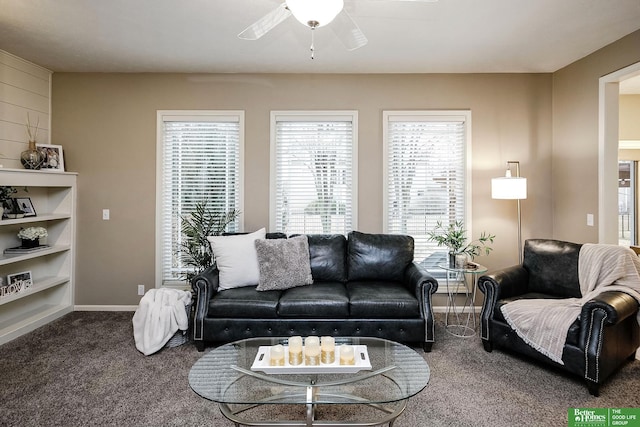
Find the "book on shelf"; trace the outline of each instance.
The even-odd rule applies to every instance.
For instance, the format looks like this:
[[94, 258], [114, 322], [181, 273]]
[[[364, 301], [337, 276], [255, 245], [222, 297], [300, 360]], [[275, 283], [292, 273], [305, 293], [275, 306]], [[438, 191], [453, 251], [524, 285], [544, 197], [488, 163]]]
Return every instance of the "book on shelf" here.
[[39, 245], [37, 246], [28, 248], [20, 246], [11, 248], [8, 248], [4, 250], [4, 254], [25, 254], [40, 251], [46, 249], [47, 249], [51, 246], [48, 245]]

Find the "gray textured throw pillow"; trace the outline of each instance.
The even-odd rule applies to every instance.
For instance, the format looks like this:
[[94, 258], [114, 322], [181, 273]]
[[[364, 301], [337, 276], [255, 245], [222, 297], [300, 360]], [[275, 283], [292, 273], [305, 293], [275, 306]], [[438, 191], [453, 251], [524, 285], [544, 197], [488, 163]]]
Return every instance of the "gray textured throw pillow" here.
[[255, 241], [255, 245], [258, 258], [259, 270], [259, 281], [257, 291], [279, 290], [288, 289], [294, 287], [312, 284], [313, 280], [310, 266], [308, 241], [306, 236], [298, 236], [287, 239], [259, 239]]

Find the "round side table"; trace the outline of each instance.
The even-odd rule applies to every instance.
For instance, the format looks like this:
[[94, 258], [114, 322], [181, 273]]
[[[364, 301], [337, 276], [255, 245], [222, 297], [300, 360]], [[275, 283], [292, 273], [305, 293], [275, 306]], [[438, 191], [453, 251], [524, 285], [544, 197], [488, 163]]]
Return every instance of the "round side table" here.
[[[446, 271], [446, 279], [448, 298], [445, 319], [446, 331], [455, 336], [462, 337], [471, 337], [476, 335], [476, 313], [475, 302], [477, 286], [477, 282], [479, 275], [487, 272], [487, 268], [478, 264], [468, 264], [464, 267], [450, 267], [449, 264], [438, 264], [438, 267]], [[461, 306], [456, 302], [456, 298], [460, 293], [464, 297], [464, 301]]]

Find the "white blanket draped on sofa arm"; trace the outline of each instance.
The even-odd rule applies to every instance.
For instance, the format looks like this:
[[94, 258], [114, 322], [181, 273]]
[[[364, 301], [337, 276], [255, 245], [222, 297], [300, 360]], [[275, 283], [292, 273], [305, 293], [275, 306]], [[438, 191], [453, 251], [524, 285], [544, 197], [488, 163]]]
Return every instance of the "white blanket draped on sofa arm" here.
[[178, 330], [188, 330], [188, 319], [185, 307], [191, 302], [191, 293], [187, 291], [161, 288], [149, 290], [143, 297], [132, 319], [136, 348], [145, 355], [150, 355], [160, 350]]
[[[640, 258], [627, 247], [602, 244], [584, 244], [579, 252], [578, 272], [582, 298], [550, 299], [523, 299], [510, 302], [502, 306], [502, 312], [506, 321], [526, 343], [556, 362], [563, 365], [562, 356], [564, 345], [569, 328], [579, 315], [583, 304], [605, 291], [621, 291], [633, 296], [640, 304]], [[640, 324], [640, 311], [637, 319]]]

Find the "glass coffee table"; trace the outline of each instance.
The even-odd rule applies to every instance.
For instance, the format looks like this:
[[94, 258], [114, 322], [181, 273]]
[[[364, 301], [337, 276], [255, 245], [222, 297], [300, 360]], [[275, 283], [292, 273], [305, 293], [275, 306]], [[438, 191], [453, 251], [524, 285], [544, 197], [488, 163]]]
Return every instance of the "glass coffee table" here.
[[[359, 426], [374, 426], [388, 423], [390, 427], [406, 407], [407, 400], [424, 389], [429, 381], [430, 369], [423, 357], [414, 350], [404, 345], [388, 340], [373, 338], [335, 337], [336, 346], [343, 344], [366, 346], [371, 369], [348, 373], [267, 373], [250, 370], [261, 346], [287, 345], [288, 338], [257, 338], [238, 341], [220, 346], [210, 351], [195, 363], [189, 374], [189, 385], [200, 396], [218, 403], [223, 415], [238, 426], [338, 426], [342, 425]], [[262, 405], [304, 405], [304, 420], [265, 420], [263, 414], [256, 419], [246, 419], [245, 414]], [[360, 411], [368, 419], [348, 421], [316, 419], [317, 405], [364, 405], [372, 410]]]

